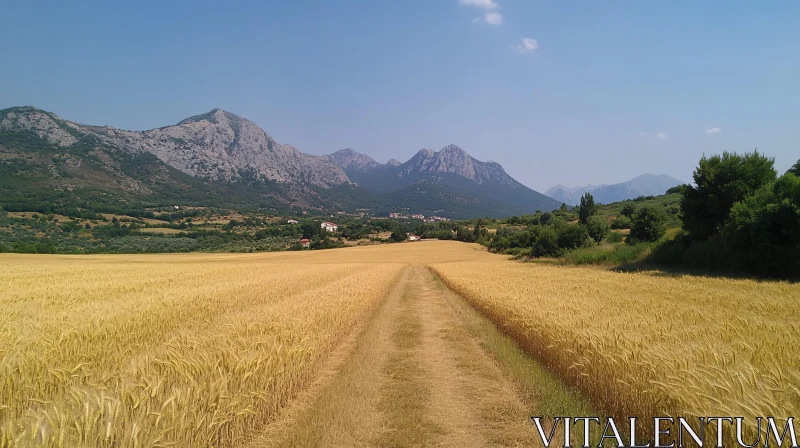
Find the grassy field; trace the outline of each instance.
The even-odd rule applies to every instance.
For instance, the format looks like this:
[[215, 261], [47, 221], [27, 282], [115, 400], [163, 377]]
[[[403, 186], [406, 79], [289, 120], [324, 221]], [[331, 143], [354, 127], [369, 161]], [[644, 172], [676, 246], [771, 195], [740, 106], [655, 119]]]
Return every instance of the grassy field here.
[[617, 273], [600, 269], [512, 263], [500, 259], [487, 262], [437, 263], [432, 266], [448, 286], [468, 300], [521, 343], [527, 351], [570, 384], [576, 385], [614, 417], [672, 415], [705, 416], [716, 415], [785, 417], [800, 414], [800, 364], [800, 284], [667, 275], [656, 273]]
[[159, 228], [156, 227], [152, 228], [144, 228], [139, 230], [144, 233], [163, 234], [177, 234], [181, 233], [181, 230], [177, 229], [167, 228]]
[[452, 290], [458, 292], [558, 377], [580, 390], [611, 415], [730, 415], [783, 417], [800, 413], [800, 284], [667, 275], [656, 273], [620, 273], [597, 269], [512, 262], [477, 245], [443, 241], [346, 248], [323, 251], [244, 254], [123, 255], [69, 256], [0, 254], [0, 446], [237, 446], [257, 434], [296, 396], [312, 382], [326, 356], [357, 324], [365, 322], [407, 266], [430, 266]]

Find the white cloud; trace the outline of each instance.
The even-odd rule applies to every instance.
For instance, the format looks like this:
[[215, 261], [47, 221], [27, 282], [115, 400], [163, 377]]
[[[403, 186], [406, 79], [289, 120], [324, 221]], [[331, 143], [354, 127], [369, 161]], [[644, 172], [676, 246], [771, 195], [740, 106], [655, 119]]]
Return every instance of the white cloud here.
[[642, 131], [638, 133], [640, 134], [639, 135], [642, 137], [646, 136], [647, 134], [646, 132]]
[[712, 128], [708, 129], [704, 132], [707, 134], [718, 134], [722, 132], [720, 127], [714, 127]]
[[665, 132], [658, 132], [655, 134], [657, 139], [661, 140], [665, 140], [669, 138], [669, 134]]
[[473, 23], [489, 23], [487, 24], [498, 26], [502, 24], [503, 16], [498, 12], [491, 12], [482, 17], [477, 17], [472, 20]]
[[491, 12], [486, 14], [484, 20], [485, 18], [486, 23], [497, 26], [502, 24], [502, 15], [498, 12]]
[[520, 44], [511, 47], [523, 53], [528, 52], [532, 52], [538, 49], [539, 45], [537, 39], [527, 38], [522, 38]]
[[489, 10], [493, 10], [499, 8], [499, 5], [493, 0], [459, 0], [459, 4], [463, 5], [474, 6], [480, 8]]

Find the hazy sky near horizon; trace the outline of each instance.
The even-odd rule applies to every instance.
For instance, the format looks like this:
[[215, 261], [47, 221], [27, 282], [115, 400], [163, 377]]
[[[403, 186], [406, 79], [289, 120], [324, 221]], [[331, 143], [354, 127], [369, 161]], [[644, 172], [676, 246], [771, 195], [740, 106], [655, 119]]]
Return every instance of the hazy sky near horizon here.
[[31, 104], [78, 122], [139, 130], [164, 126], [219, 107], [254, 121], [279, 142], [292, 144], [305, 153], [322, 154], [349, 147], [384, 162], [393, 157], [404, 162], [422, 147], [436, 149], [455, 142], [478, 160], [495, 160], [520, 181], [540, 191], [555, 184], [578, 185], [621, 182], [646, 172], [667, 174], [687, 181], [702, 154], [758, 149], [774, 158], [781, 173], [800, 157], [800, 1], [648, 1], [608, 2], [501, 0], [410, 0], [396, 1], [300, 0], [284, 2], [56, 2], [16, 2], [4, 5], [0, 25], [7, 39], [0, 49], [0, 108]]

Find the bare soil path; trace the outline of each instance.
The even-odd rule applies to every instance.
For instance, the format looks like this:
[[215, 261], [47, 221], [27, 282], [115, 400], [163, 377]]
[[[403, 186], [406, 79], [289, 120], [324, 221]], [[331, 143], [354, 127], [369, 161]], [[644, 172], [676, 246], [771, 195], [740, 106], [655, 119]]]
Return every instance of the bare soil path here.
[[358, 329], [329, 357], [317, 382], [256, 440], [247, 445], [254, 447], [428, 447], [538, 446], [536, 430], [530, 420], [531, 404], [520, 396], [517, 385], [503, 374], [497, 363], [468, 332], [458, 298], [443, 286], [429, 269], [410, 266], [364, 328]]

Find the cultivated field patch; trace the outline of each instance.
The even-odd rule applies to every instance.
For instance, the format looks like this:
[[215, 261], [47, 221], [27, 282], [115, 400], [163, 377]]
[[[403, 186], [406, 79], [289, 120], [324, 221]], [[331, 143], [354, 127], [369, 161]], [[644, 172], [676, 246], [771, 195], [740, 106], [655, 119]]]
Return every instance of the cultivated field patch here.
[[658, 273], [619, 273], [593, 268], [580, 268], [519, 263], [498, 259], [490, 262], [437, 263], [432, 266], [447, 284], [524, 345], [526, 350], [565, 380], [589, 394], [606, 412], [625, 420], [629, 415], [744, 416], [754, 425], [756, 416], [773, 416], [783, 418], [800, 414], [800, 358], [796, 349], [800, 346], [800, 284], [689, 276], [671, 276]]
[[42, 263], [21, 262], [17, 257], [2, 259], [0, 307], [5, 311], [0, 321], [0, 434], [14, 446], [168, 446], [234, 446], [262, 427], [313, 378], [317, 364], [388, 291], [403, 267], [398, 264], [283, 264], [255, 258], [201, 257], [189, 256], [148, 257], [34, 257]]

